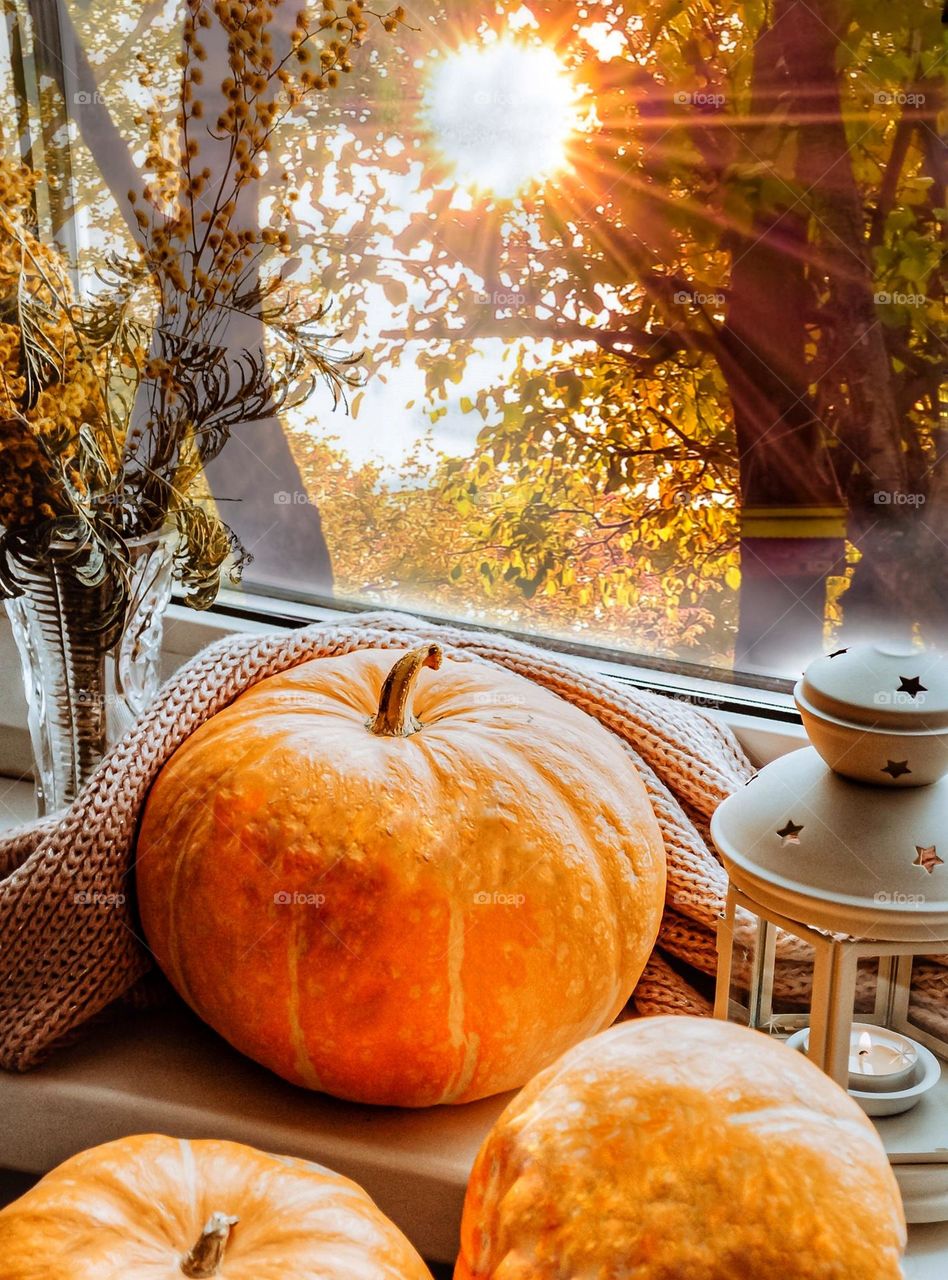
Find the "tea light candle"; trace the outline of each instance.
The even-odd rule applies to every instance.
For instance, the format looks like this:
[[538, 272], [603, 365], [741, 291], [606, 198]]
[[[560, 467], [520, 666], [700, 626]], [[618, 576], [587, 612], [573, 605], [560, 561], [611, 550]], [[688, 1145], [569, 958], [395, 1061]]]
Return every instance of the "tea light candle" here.
[[855, 1023], [852, 1027], [850, 1045], [848, 1086], [850, 1090], [879, 1093], [897, 1092], [911, 1087], [914, 1081], [918, 1060], [918, 1048], [911, 1039], [891, 1030], [869, 1024]]

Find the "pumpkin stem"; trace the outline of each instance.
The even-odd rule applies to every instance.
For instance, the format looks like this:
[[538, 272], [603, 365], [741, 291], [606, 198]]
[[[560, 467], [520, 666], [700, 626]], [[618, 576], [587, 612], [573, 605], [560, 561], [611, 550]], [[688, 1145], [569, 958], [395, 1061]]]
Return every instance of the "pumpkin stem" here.
[[232, 1227], [240, 1220], [236, 1217], [219, 1212], [214, 1212], [205, 1225], [197, 1242], [180, 1263], [180, 1270], [186, 1276], [194, 1280], [217, 1275], [223, 1259], [224, 1252]]
[[413, 712], [411, 703], [413, 691], [422, 667], [438, 669], [442, 661], [442, 649], [436, 644], [430, 644], [410, 650], [400, 657], [388, 674], [382, 687], [377, 714], [366, 723], [372, 732], [381, 736], [409, 736], [423, 727]]

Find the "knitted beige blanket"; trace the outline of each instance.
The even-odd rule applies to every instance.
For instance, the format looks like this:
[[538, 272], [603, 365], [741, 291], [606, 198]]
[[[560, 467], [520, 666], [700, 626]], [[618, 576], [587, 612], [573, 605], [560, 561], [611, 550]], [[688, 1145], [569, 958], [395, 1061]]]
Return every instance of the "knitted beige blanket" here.
[[[726, 875], [706, 840], [707, 822], [718, 802], [752, 776], [752, 768], [729, 731], [690, 705], [596, 677], [549, 653], [497, 636], [429, 624], [404, 615], [377, 613], [287, 632], [233, 636], [207, 647], [172, 677], [151, 707], [113, 749], [67, 811], [0, 835], [0, 1066], [23, 1071], [37, 1064], [52, 1047], [113, 1002], [133, 994], [151, 966], [134, 911], [133, 861], [137, 823], [149, 787], [164, 763], [192, 732], [254, 683], [304, 661], [370, 647], [401, 649], [436, 640], [454, 660], [494, 663], [527, 677], [583, 709], [621, 739], [637, 765], [663, 832], [668, 858], [667, 906], [658, 944], [634, 995], [634, 1012], [710, 1014], [700, 975], [713, 975], [716, 963], [714, 928], [726, 891]], [[803, 994], [808, 983], [801, 944], [784, 938], [781, 988], [786, 995]]]

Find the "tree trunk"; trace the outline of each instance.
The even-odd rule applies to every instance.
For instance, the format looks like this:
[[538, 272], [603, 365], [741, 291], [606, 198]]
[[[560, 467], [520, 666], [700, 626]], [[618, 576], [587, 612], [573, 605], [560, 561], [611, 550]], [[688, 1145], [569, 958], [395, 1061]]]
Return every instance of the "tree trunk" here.
[[[842, 571], [845, 558], [842, 500], [808, 388], [806, 317], [814, 302], [808, 272], [806, 219], [789, 208], [759, 216], [748, 237], [733, 237], [729, 310], [716, 354], [731, 396], [739, 458], [741, 498], [741, 571], [740, 610], [735, 665], [740, 669], [793, 674], [822, 648], [827, 574]], [[785, 0], [776, 7], [773, 23], [761, 31], [755, 47], [752, 114], [764, 121], [788, 95], [796, 95], [795, 106], [805, 110], [804, 85], [790, 83], [783, 56], [794, 0]], [[765, 127], [750, 131], [745, 162], [759, 162]]]
[[[853, 536], [863, 553], [845, 598], [847, 620], [862, 620], [861, 630], [878, 634], [880, 621], [895, 620], [897, 638], [904, 640], [916, 626], [925, 642], [943, 645], [948, 637], [948, 547], [945, 540], [948, 529], [948, 388], [943, 361], [931, 360], [931, 349], [913, 364], [906, 362], [910, 326], [900, 328], [884, 327], [882, 332], [892, 359], [904, 366], [897, 383], [896, 408], [904, 429], [906, 480], [901, 511], [881, 513], [890, 517], [876, 526], [874, 508], [863, 515], [864, 531], [854, 529]], [[899, 179], [913, 142], [922, 152], [924, 173], [932, 183], [927, 198], [933, 222], [948, 198], [948, 147], [937, 128], [947, 101], [942, 81], [918, 74], [907, 96], [916, 100], [905, 107], [895, 137], [874, 222], [873, 243], [881, 244], [886, 212], [893, 206]], [[921, 445], [918, 429], [910, 419], [921, 401], [932, 423], [932, 447], [928, 454]], [[944, 262], [928, 282], [927, 298], [943, 298], [948, 280], [948, 271]]]
[[843, 21], [837, 1], [793, 0], [792, 22], [788, 23], [784, 57], [795, 84], [806, 86], [809, 104], [808, 119], [800, 128], [798, 178], [805, 191], [803, 200], [819, 231], [821, 267], [829, 287], [830, 371], [841, 393], [835, 421], [850, 512], [849, 537], [863, 555], [852, 587], [843, 598], [845, 638], [906, 640], [913, 626], [912, 591], [899, 590], [916, 536], [916, 495], [910, 491], [906, 463], [909, 427], [900, 409], [892, 366], [874, 301], [874, 275], [868, 254], [865, 210], [854, 176], [840, 97], [836, 60]]
[[[222, 514], [253, 559], [246, 576], [250, 583], [295, 593], [301, 591], [324, 595], [332, 592], [332, 564], [316, 506], [310, 502], [279, 419], [274, 417], [237, 428], [223, 450], [205, 465], [205, 475]], [[229, 73], [227, 36], [215, 15], [202, 41], [209, 55], [204, 65], [204, 88], [194, 92], [202, 98], [205, 128], [199, 136], [201, 164], [210, 167], [209, 190], [217, 190], [219, 177], [229, 162], [230, 140], [212, 137], [209, 126], [221, 113], [226, 103], [220, 88]], [[264, 327], [258, 316], [233, 316], [222, 338], [238, 358], [244, 350], [264, 355]], [[233, 230], [259, 230], [260, 180], [242, 187], [231, 224]], [[278, 62], [289, 48], [290, 6], [277, 8], [271, 30], [275, 55]]]

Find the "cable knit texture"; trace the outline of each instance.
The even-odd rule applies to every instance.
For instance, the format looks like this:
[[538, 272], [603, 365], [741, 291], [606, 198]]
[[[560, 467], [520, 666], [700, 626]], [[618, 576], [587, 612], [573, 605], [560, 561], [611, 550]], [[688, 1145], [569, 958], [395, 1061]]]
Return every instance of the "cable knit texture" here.
[[[669, 862], [666, 912], [658, 945], [635, 992], [633, 1013], [709, 1014], [711, 1004], [688, 980], [689, 971], [711, 975], [714, 969], [714, 925], [726, 892], [726, 875], [700, 831], [718, 803], [754, 772], [730, 731], [690, 705], [594, 676], [557, 656], [502, 637], [427, 623], [401, 614], [375, 613], [287, 632], [231, 636], [206, 648], [170, 678], [155, 702], [108, 755], [68, 811], [3, 833], [0, 837], [0, 1066], [28, 1070], [85, 1022], [123, 996], [141, 1004], [151, 959], [136, 924], [133, 877], [135, 832], [148, 789], [165, 762], [192, 732], [254, 683], [308, 660], [368, 648], [404, 649], [436, 640], [451, 658], [499, 665], [537, 682], [593, 716], [622, 740], [641, 773], [663, 833]], [[802, 945], [789, 937], [781, 942], [783, 991], [803, 995], [807, 981]]]

